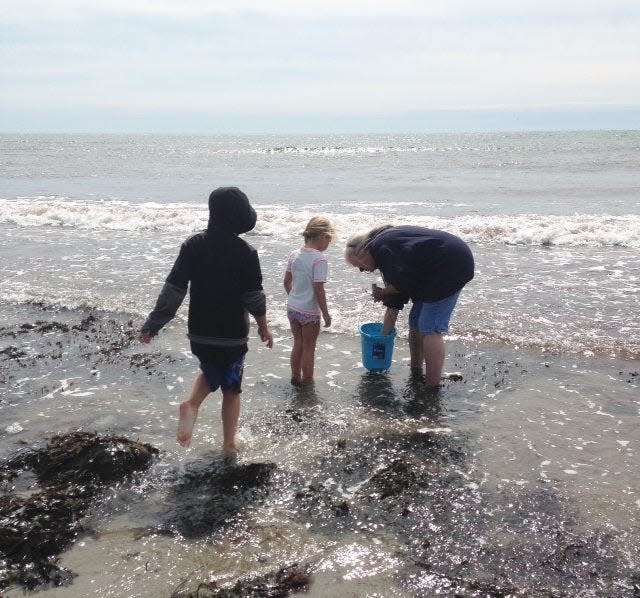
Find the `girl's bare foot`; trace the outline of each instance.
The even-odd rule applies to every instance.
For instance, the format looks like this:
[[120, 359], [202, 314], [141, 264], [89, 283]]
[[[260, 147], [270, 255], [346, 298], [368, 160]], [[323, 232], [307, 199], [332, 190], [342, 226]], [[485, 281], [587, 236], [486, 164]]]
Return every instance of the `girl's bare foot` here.
[[179, 405], [179, 421], [177, 435], [177, 440], [180, 445], [187, 448], [190, 445], [194, 426], [198, 415], [198, 409], [192, 406], [189, 401], [185, 401]]
[[235, 443], [231, 444], [227, 444], [223, 445], [223, 452], [228, 455], [231, 454], [236, 454], [237, 452], [237, 448]]
[[238, 452], [235, 444], [231, 445], [223, 445], [223, 454], [224, 462], [228, 465], [235, 465], [237, 461]]

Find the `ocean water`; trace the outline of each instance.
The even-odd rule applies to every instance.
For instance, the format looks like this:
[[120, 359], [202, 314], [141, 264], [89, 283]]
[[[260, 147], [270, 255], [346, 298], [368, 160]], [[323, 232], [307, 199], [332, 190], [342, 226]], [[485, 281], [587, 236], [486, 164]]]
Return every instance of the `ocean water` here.
[[[203, 580], [230, 586], [240, 577], [268, 573], [294, 561], [313, 568], [310, 596], [448, 596], [515, 595], [636, 597], [640, 590], [639, 381], [640, 335], [640, 132], [294, 137], [0, 136], [0, 459], [42, 443], [53, 435], [78, 430], [120, 434], [151, 443], [161, 451], [150, 470], [104, 492], [81, 522], [83, 530], [56, 563], [73, 574], [71, 586], [45, 588], [46, 596], [131, 598], [195, 596]], [[198, 368], [185, 335], [186, 306], [150, 346], [135, 342], [135, 331], [151, 308], [184, 238], [207, 225], [207, 194], [219, 185], [236, 185], [246, 191], [258, 211], [258, 226], [245, 238], [259, 250], [275, 343], [272, 351], [261, 346], [253, 328], [243, 385], [238, 472], [244, 467], [271, 472], [267, 485], [224, 494], [216, 481], [229, 474], [220, 458], [219, 392], [203, 404], [189, 451], [175, 443], [178, 404], [186, 397]], [[468, 242], [476, 258], [476, 277], [465, 289], [452, 321], [445, 370], [459, 372], [461, 380], [446, 380], [440, 395], [431, 398], [408, 373], [405, 313], [400, 320], [393, 365], [387, 374], [369, 374], [362, 368], [357, 324], [381, 319], [380, 309], [367, 295], [376, 274], [363, 274], [345, 264], [342, 249], [349, 234], [383, 224], [413, 223], [452, 231]], [[285, 315], [284, 266], [310, 216], [327, 215], [338, 228], [338, 242], [328, 249], [330, 274], [327, 291], [334, 324], [319, 336], [315, 388], [300, 393], [289, 384], [290, 335]], [[1, 497], [38, 491], [32, 474], [0, 487]], [[7, 598], [25, 595], [20, 585], [1, 589]]]
[[272, 325], [286, 328], [282, 279], [286, 258], [301, 242], [300, 232], [311, 215], [324, 214], [335, 223], [340, 237], [328, 251], [331, 278], [327, 286], [333, 318], [332, 333], [357, 336], [358, 322], [381, 317], [365, 292], [377, 278], [347, 267], [342, 256], [345, 239], [354, 232], [382, 224], [417, 224], [449, 231], [468, 241], [476, 257], [477, 277], [465, 289], [450, 330], [454, 337], [543, 350], [636, 358], [640, 357], [640, 135], [639, 131], [616, 132], [363, 136], [130, 136], [0, 135], [0, 301], [7, 304], [41, 303], [66, 308], [84, 307], [127, 313], [140, 319], [149, 311], [184, 237], [206, 226], [208, 193], [217, 186], [237, 185], [247, 193], [258, 211], [258, 225], [246, 238], [259, 250]]

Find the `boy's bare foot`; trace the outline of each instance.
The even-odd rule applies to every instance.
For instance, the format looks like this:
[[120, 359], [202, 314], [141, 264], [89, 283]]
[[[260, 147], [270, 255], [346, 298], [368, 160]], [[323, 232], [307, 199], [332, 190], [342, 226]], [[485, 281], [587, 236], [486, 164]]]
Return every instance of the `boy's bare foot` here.
[[177, 440], [180, 445], [187, 448], [190, 445], [194, 426], [198, 415], [198, 409], [192, 406], [189, 401], [183, 401], [179, 407], [179, 421], [177, 435]]

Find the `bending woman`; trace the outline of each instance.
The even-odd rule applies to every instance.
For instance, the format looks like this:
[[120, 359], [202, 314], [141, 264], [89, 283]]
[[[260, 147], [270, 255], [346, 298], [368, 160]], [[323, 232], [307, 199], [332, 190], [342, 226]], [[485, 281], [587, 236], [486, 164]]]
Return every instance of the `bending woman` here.
[[383, 226], [353, 236], [347, 242], [345, 256], [347, 262], [363, 271], [372, 272], [377, 269], [381, 272], [386, 287], [375, 287], [371, 293], [375, 301], [381, 301], [386, 308], [383, 324], [383, 334], [389, 334], [395, 325], [399, 311], [411, 299], [412, 307], [409, 317], [409, 340], [412, 369], [422, 369], [423, 362], [426, 366], [426, 385], [433, 387], [440, 386], [445, 357], [443, 334], [448, 333], [450, 319], [462, 288], [474, 277], [474, 259], [468, 245], [459, 238], [447, 232], [415, 226]]

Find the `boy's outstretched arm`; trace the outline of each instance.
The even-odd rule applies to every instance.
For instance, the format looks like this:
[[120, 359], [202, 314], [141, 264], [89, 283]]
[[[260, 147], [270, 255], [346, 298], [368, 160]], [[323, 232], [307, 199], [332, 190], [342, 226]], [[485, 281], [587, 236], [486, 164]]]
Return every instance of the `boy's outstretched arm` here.
[[144, 344], [149, 343], [162, 327], [168, 323], [175, 315], [186, 295], [190, 278], [191, 264], [192, 260], [186, 243], [183, 243], [171, 271], [167, 277], [159, 295], [154, 308], [141, 328], [137, 339]]
[[139, 341], [146, 344], [157, 334], [160, 329], [174, 317], [183, 300], [187, 292], [187, 288], [181, 288], [169, 282], [165, 282], [157, 300], [154, 308], [141, 328], [138, 338]]

